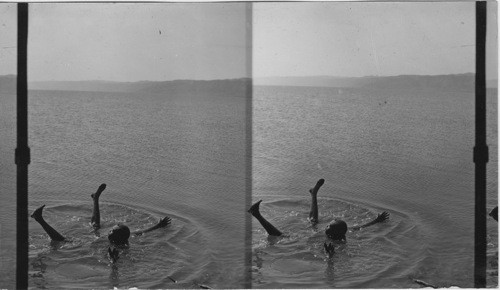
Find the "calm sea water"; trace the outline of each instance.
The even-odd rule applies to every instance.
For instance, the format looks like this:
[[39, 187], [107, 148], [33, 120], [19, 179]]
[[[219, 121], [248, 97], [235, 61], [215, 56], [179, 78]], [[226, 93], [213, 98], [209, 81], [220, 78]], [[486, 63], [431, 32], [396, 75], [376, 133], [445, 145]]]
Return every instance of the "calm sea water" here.
[[[52, 243], [39, 224], [30, 218], [29, 285], [34, 288], [111, 288], [115, 287], [164, 288], [199, 288], [199, 284], [215, 287], [241, 288], [247, 286], [247, 275], [245, 271], [246, 199], [245, 189], [246, 167], [246, 101], [244, 97], [231, 95], [181, 96], [146, 95], [113, 93], [32, 91], [29, 102], [29, 130], [32, 159], [29, 169], [29, 212], [46, 203], [44, 215], [49, 224], [73, 241], [66, 243]], [[15, 276], [15, 179], [12, 153], [15, 146], [15, 96], [2, 96], [2, 206], [1, 217], [2, 287], [13, 288]], [[124, 250], [116, 265], [111, 265], [106, 254], [108, 243], [106, 236], [109, 229], [118, 222], [125, 222], [132, 230], [148, 227], [167, 215], [172, 218], [172, 226], [130, 239], [130, 248]], [[108, 185], [100, 199], [101, 205], [102, 228], [96, 235], [89, 225], [92, 208], [91, 196], [102, 182]]]
[[[420, 287], [411, 280], [420, 279], [439, 286], [473, 287], [473, 242], [474, 166], [471, 159], [474, 142], [474, 97], [468, 93], [408, 92], [381, 92], [316, 88], [255, 87], [253, 94], [253, 202], [263, 198], [261, 213], [287, 234], [282, 238], [269, 238], [257, 222], [252, 223], [252, 285], [257, 288], [312, 287]], [[49, 223], [73, 241], [62, 244], [53, 244], [37, 223], [30, 219], [30, 287], [35, 288], [102, 288], [123, 287], [158, 288], [198, 288], [198, 283], [216, 287], [245, 288], [245, 219], [249, 218], [245, 201], [245, 99], [229, 96], [173, 96], [78, 92], [49, 92], [35, 91], [30, 94], [30, 144], [33, 159], [30, 167], [29, 210], [47, 203], [44, 215]], [[15, 166], [12, 158], [15, 145], [15, 95], [2, 95], [0, 106], [0, 162], [2, 209], [0, 213], [1, 287], [14, 288], [15, 275]], [[174, 219], [170, 227], [133, 239], [114, 267], [106, 257], [106, 231], [117, 222], [126, 222], [133, 230], [149, 226], [167, 214]], [[350, 225], [366, 222], [385, 209], [392, 214], [389, 221], [347, 235], [348, 243], [338, 248], [334, 259], [327, 259], [321, 245], [325, 240], [323, 229], [333, 218], [342, 218]], [[488, 143], [490, 150], [488, 169], [488, 209], [497, 204], [497, 93], [488, 97]], [[488, 287], [498, 286], [498, 230], [496, 222], [488, 218]], [[89, 225], [92, 208], [90, 196], [101, 183], [109, 185], [101, 198], [102, 230], [96, 235]], [[307, 220], [310, 198], [308, 191], [320, 177], [327, 179], [319, 194], [320, 224], [313, 228]]]
[[[474, 201], [474, 165], [472, 161], [472, 149], [474, 145], [474, 97], [472, 93], [432, 92], [383, 92], [318, 88], [256, 87], [253, 94], [253, 202], [262, 199], [261, 213], [287, 235], [282, 238], [269, 238], [257, 221], [253, 221], [252, 261], [253, 287], [260, 288], [384, 287], [420, 287], [411, 280], [419, 279], [438, 286], [473, 287]], [[338, 248], [334, 258], [328, 261], [323, 250], [324, 228], [333, 218], [341, 218], [351, 225], [367, 222], [384, 210], [391, 213], [389, 221], [347, 235], [347, 244]], [[490, 149], [490, 161], [488, 165], [488, 209], [497, 205], [497, 95], [490, 92], [488, 100], [488, 142]], [[488, 217], [488, 286], [498, 286], [498, 230], [496, 221]], [[319, 193], [320, 224], [314, 229], [307, 220], [310, 203], [309, 188], [313, 187], [319, 178], [327, 180]]]

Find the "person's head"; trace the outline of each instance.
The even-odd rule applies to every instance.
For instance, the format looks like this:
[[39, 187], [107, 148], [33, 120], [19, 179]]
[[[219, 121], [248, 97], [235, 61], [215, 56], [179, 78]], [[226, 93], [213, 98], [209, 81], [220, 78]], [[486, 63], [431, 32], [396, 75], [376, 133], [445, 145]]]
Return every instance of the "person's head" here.
[[334, 240], [346, 240], [346, 236], [345, 235], [347, 232], [347, 225], [344, 221], [340, 220], [335, 220], [335, 221], [329, 224], [325, 230], [325, 234], [330, 238]]
[[110, 242], [116, 245], [123, 245], [128, 244], [128, 240], [130, 236], [130, 231], [128, 227], [126, 225], [122, 224], [116, 224], [110, 231], [108, 235], [108, 238]]

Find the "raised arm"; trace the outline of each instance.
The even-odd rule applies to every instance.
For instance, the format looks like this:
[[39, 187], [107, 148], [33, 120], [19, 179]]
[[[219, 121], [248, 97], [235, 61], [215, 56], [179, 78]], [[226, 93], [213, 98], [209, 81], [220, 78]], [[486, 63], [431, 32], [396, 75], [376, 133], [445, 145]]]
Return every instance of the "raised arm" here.
[[358, 230], [384, 221], [388, 219], [389, 217], [389, 213], [385, 211], [381, 213], [375, 218], [375, 219], [365, 224], [360, 226], [356, 226], [352, 227], [352, 230]]
[[171, 218], [167, 216], [162, 219], [155, 225], [149, 228], [132, 232], [132, 234], [137, 235], [135, 236], [141, 235], [147, 232], [148, 232], [161, 228], [168, 226], [171, 222]]

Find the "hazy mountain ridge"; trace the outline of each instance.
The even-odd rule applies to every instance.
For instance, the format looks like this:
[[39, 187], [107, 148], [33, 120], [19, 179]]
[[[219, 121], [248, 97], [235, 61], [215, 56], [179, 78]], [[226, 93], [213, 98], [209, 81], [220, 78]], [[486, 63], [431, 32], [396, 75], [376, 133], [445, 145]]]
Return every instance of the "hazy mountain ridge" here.
[[143, 82], [137, 83], [137, 85], [131, 92], [151, 94], [172, 94], [185, 93], [193, 95], [199, 95], [209, 93], [214, 93], [223, 94], [229, 92], [238, 96], [245, 96], [247, 93], [247, 88], [251, 83], [251, 79], [247, 78], [243, 78], [239, 79], [215, 80], [206, 81], [198, 80], [180, 80], [160, 82]]
[[[186, 93], [192, 94], [234, 92], [239, 95], [247, 93], [247, 85], [251, 84], [263, 86], [294, 86], [317, 87], [357, 88], [383, 90], [419, 90], [474, 91], [474, 73], [462, 74], [428, 76], [422, 75], [409, 75], [378, 77], [374, 76], [362, 77], [331, 77], [327, 76], [309, 77], [279, 77], [251, 79], [247, 78], [205, 81], [201, 80], [150, 81], [128, 82], [94, 81], [63, 81], [29, 82], [29, 90], [47, 90], [117, 92], [153, 94], [163, 94]], [[11, 75], [0, 76], [0, 93], [16, 93], [16, 75]], [[487, 86], [497, 88], [497, 80], [487, 80]]]
[[400, 90], [404, 90], [408, 88], [415, 90], [461, 91], [469, 91], [473, 92], [475, 89], [475, 74], [469, 73], [470, 74], [451, 75], [429, 76], [421, 76], [415, 75], [399, 76], [379, 78], [374, 78], [372, 83], [362, 86], [364, 87], [368, 87], [372, 89], [385, 90], [383, 89]]
[[[310, 77], [275, 77], [254, 79], [254, 85], [269, 86], [300, 86], [323, 87], [354, 88], [360, 88], [382, 90], [419, 90], [474, 91], [475, 78], [475, 74], [470, 73], [464, 74], [442, 75], [407, 75], [379, 77], [375, 76], [359, 77], [330, 77], [326, 76]], [[487, 82], [488, 87], [496, 87], [497, 80], [491, 80]]]
[[154, 81], [124, 82], [98, 81], [59, 81], [37, 82], [30, 82], [29, 86], [31, 90], [54, 90], [77, 91], [101, 91], [105, 92], [150, 93], [163, 93], [185, 91], [195, 92], [199, 90], [203, 90], [214, 91], [226, 89], [230, 90], [242, 87], [250, 80], [243, 78], [241, 79], [215, 80], [206, 81], [202, 80], [184, 80], [164, 81], [160, 82]]
[[94, 81], [45, 81], [41, 82], [29, 82], [29, 90], [52, 90], [75, 91], [93, 91], [116, 92], [125, 92], [129, 91], [133, 89], [134, 83], [122, 82]]

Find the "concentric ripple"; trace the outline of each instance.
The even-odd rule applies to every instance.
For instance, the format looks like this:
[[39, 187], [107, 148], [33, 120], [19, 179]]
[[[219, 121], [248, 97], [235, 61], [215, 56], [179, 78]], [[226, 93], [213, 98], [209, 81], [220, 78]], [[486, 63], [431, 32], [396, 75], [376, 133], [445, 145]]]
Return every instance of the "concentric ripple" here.
[[[48, 223], [67, 238], [69, 242], [53, 242], [34, 220], [30, 220], [30, 249], [29, 253], [30, 267], [30, 286], [54, 288], [67, 288], [77, 284], [79, 288], [96, 287], [106, 285], [110, 287], [137, 287], [144, 288], [193, 287], [196, 274], [202, 269], [194, 269], [190, 261], [206, 255], [198, 246], [203, 242], [203, 238], [194, 225], [187, 220], [169, 213], [148, 212], [142, 209], [133, 209], [124, 205], [101, 203], [101, 230], [94, 231], [90, 224], [91, 208], [87, 205], [75, 205], [63, 204], [44, 208], [44, 217]], [[172, 218], [172, 223], [168, 227], [137, 236], [131, 236], [128, 247], [119, 248], [120, 256], [115, 264], [110, 263], [107, 253], [108, 246], [107, 231], [117, 223], [124, 223], [132, 230], [150, 227], [166, 214]]]
[[[257, 221], [253, 221], [253, 249], [254, 257], [252, 262], [254, 286], [258, 288], [289, 287], [353, 287], [353, 285], [377, 285], [377, 278], [391, 272], [395, 274], [403, 261], [409, 258], [407, 251], [403, 250], [404, 240], [416, 238], [421, 235], [418, 228], [403, 219], [404, 214], [392, 211], [388, 221], [357, 231], [349, 230], [346, 244], [336, 244], [336, 253], [332, 259], [328, 258], [323, 248], [323, 243], [329, 241], [324, 234], [325, 227], [334, 219], [342, 219], [350, 226], [363, 224], [375, 218], [383, 210], [376, 208], [371, 208], [336, 199], [320, 198], [319, 202], [320, 214], [319, 218], [320, 222], [314, 226], [307, 220], [309, 204], [307, 199], [287, 198], [282, 199], [274, 197], [271, 201], [261, 204], [261, 214], [284, 233], [284, 237], [269, 237]], [[420, 253], [416, 252], [410, 256], [416, 256]], [[399, 234], [404, 231], [404, 235]]]

